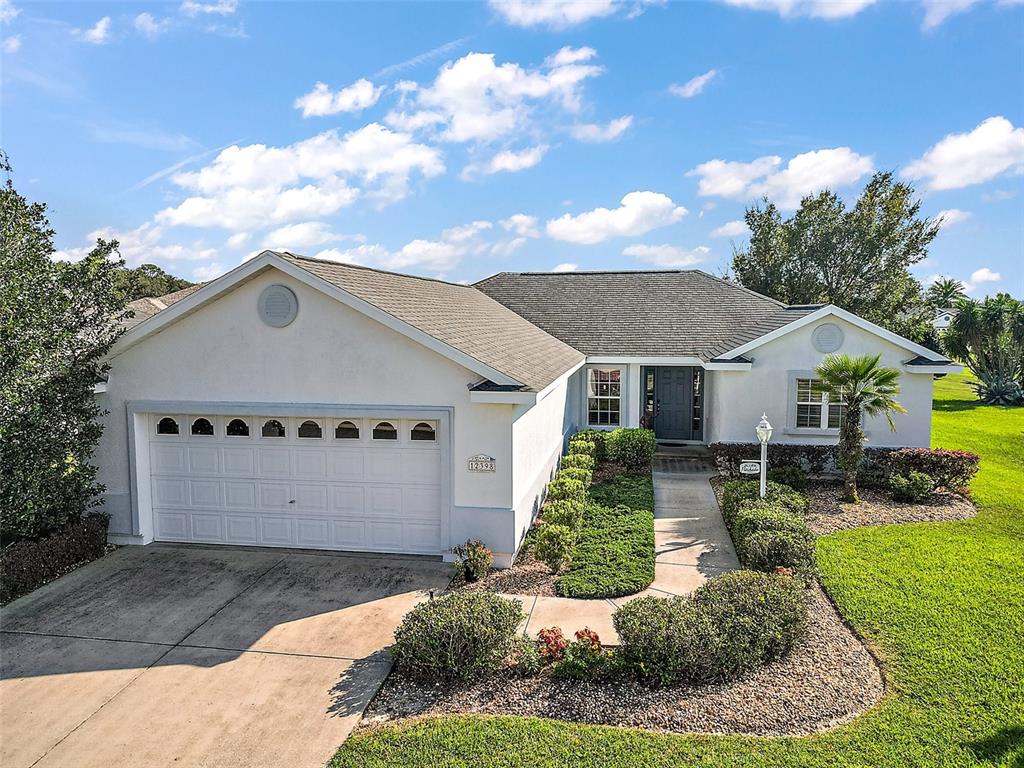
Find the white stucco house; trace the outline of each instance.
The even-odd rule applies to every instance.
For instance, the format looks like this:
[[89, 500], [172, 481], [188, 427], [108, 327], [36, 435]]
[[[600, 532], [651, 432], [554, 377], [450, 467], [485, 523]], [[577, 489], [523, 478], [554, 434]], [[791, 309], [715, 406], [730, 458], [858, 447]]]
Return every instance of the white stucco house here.
[[441, 555], [468, 538], [480, 538], [494, 551], [496, 564], [509, 564], [529, 526], [568, 436], [578, 428], [653, 425], [659, 440], [700, 444], [722, 441], [748, 442], [763, 411], [776, 426], [776, 441], [835, 442], [838, 412], [813, 384], [812, 369], [828, 351], [883, 353], [883, 362], [903, 371], [901, 401], [907, 409], [893, 434], [884, 423], [866, 422], [868, 438], [873, 445], [928, 446], [933, 375], [960, 370], [941, 356], [833, 306], [787, 306], [698, 271], [554, 273], [503, 273], [469, 286], [266, 251], [207, 285], [135, 303], [136, 319], [111, 352], [109, 377], [96, 394], [109, 413], [97, 456], [112, 540], [119, 543], [189, 542]]
[[940, 332], [945, 331], [949, 327], [956, 315], [957, 311], [955, 308], [939, 308], [935, 310], [935, 316], [932, 322], [934, 328]]

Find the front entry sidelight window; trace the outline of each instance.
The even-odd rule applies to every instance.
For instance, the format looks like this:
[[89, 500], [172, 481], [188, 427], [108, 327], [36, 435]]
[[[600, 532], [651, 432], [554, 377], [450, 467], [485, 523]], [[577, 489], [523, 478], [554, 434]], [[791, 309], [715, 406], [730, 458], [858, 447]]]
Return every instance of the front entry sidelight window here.
[[621, 400], [621, 369], [607, 369], [591, 368], [588, 372], [588, 424], [594, 426], [618, 426], [620, 422]]

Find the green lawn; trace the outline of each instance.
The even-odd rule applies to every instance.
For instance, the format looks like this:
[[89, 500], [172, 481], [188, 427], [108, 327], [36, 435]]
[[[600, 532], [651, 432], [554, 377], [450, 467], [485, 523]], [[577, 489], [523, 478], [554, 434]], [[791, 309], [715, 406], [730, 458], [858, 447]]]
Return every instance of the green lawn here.
[[825, 735], [808, 738], [775, 739], [676, 736], [524, 718], [445, 717], [355, 735], [339, 750], [331, 766], [358, 768], [373, 766], [623, 766], [825, 766], [1024, 766], [1024, 488], [1024, 410], [977, 405], [962, 376], [937, 381], [933, 421], [934, 446], [972, 450], [982, 455], [981, 471], [973, 486], [981, 510], [976, 519], [961, 522], [866, 528], [838, 533], [819, 540], [818, 555], [824, 583], [845, 616], [885, 658], [890, 691], [880, 706], [857, 720]]

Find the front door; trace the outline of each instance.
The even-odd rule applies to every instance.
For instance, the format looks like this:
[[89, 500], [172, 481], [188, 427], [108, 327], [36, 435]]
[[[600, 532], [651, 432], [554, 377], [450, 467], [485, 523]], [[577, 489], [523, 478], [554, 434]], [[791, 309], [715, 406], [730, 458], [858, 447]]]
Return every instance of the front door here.
[[693, 436], [693, 367], [657, 367], [655, 375], [655, 394], [656, 404], [654, 426], [656, 437], [662, 440], [690, 440]]

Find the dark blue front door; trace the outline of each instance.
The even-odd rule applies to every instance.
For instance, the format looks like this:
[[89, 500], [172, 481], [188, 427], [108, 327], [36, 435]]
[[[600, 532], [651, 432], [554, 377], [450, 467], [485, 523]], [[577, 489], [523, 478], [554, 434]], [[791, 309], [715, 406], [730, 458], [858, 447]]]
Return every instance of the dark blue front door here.
[[657, 367], [655, 377], [655, 392], [656, 406], [654, 424], [656, 438], [666, 440], [689, 440], [693, 438], [693, 404], [694, 372], [691, 367]]

